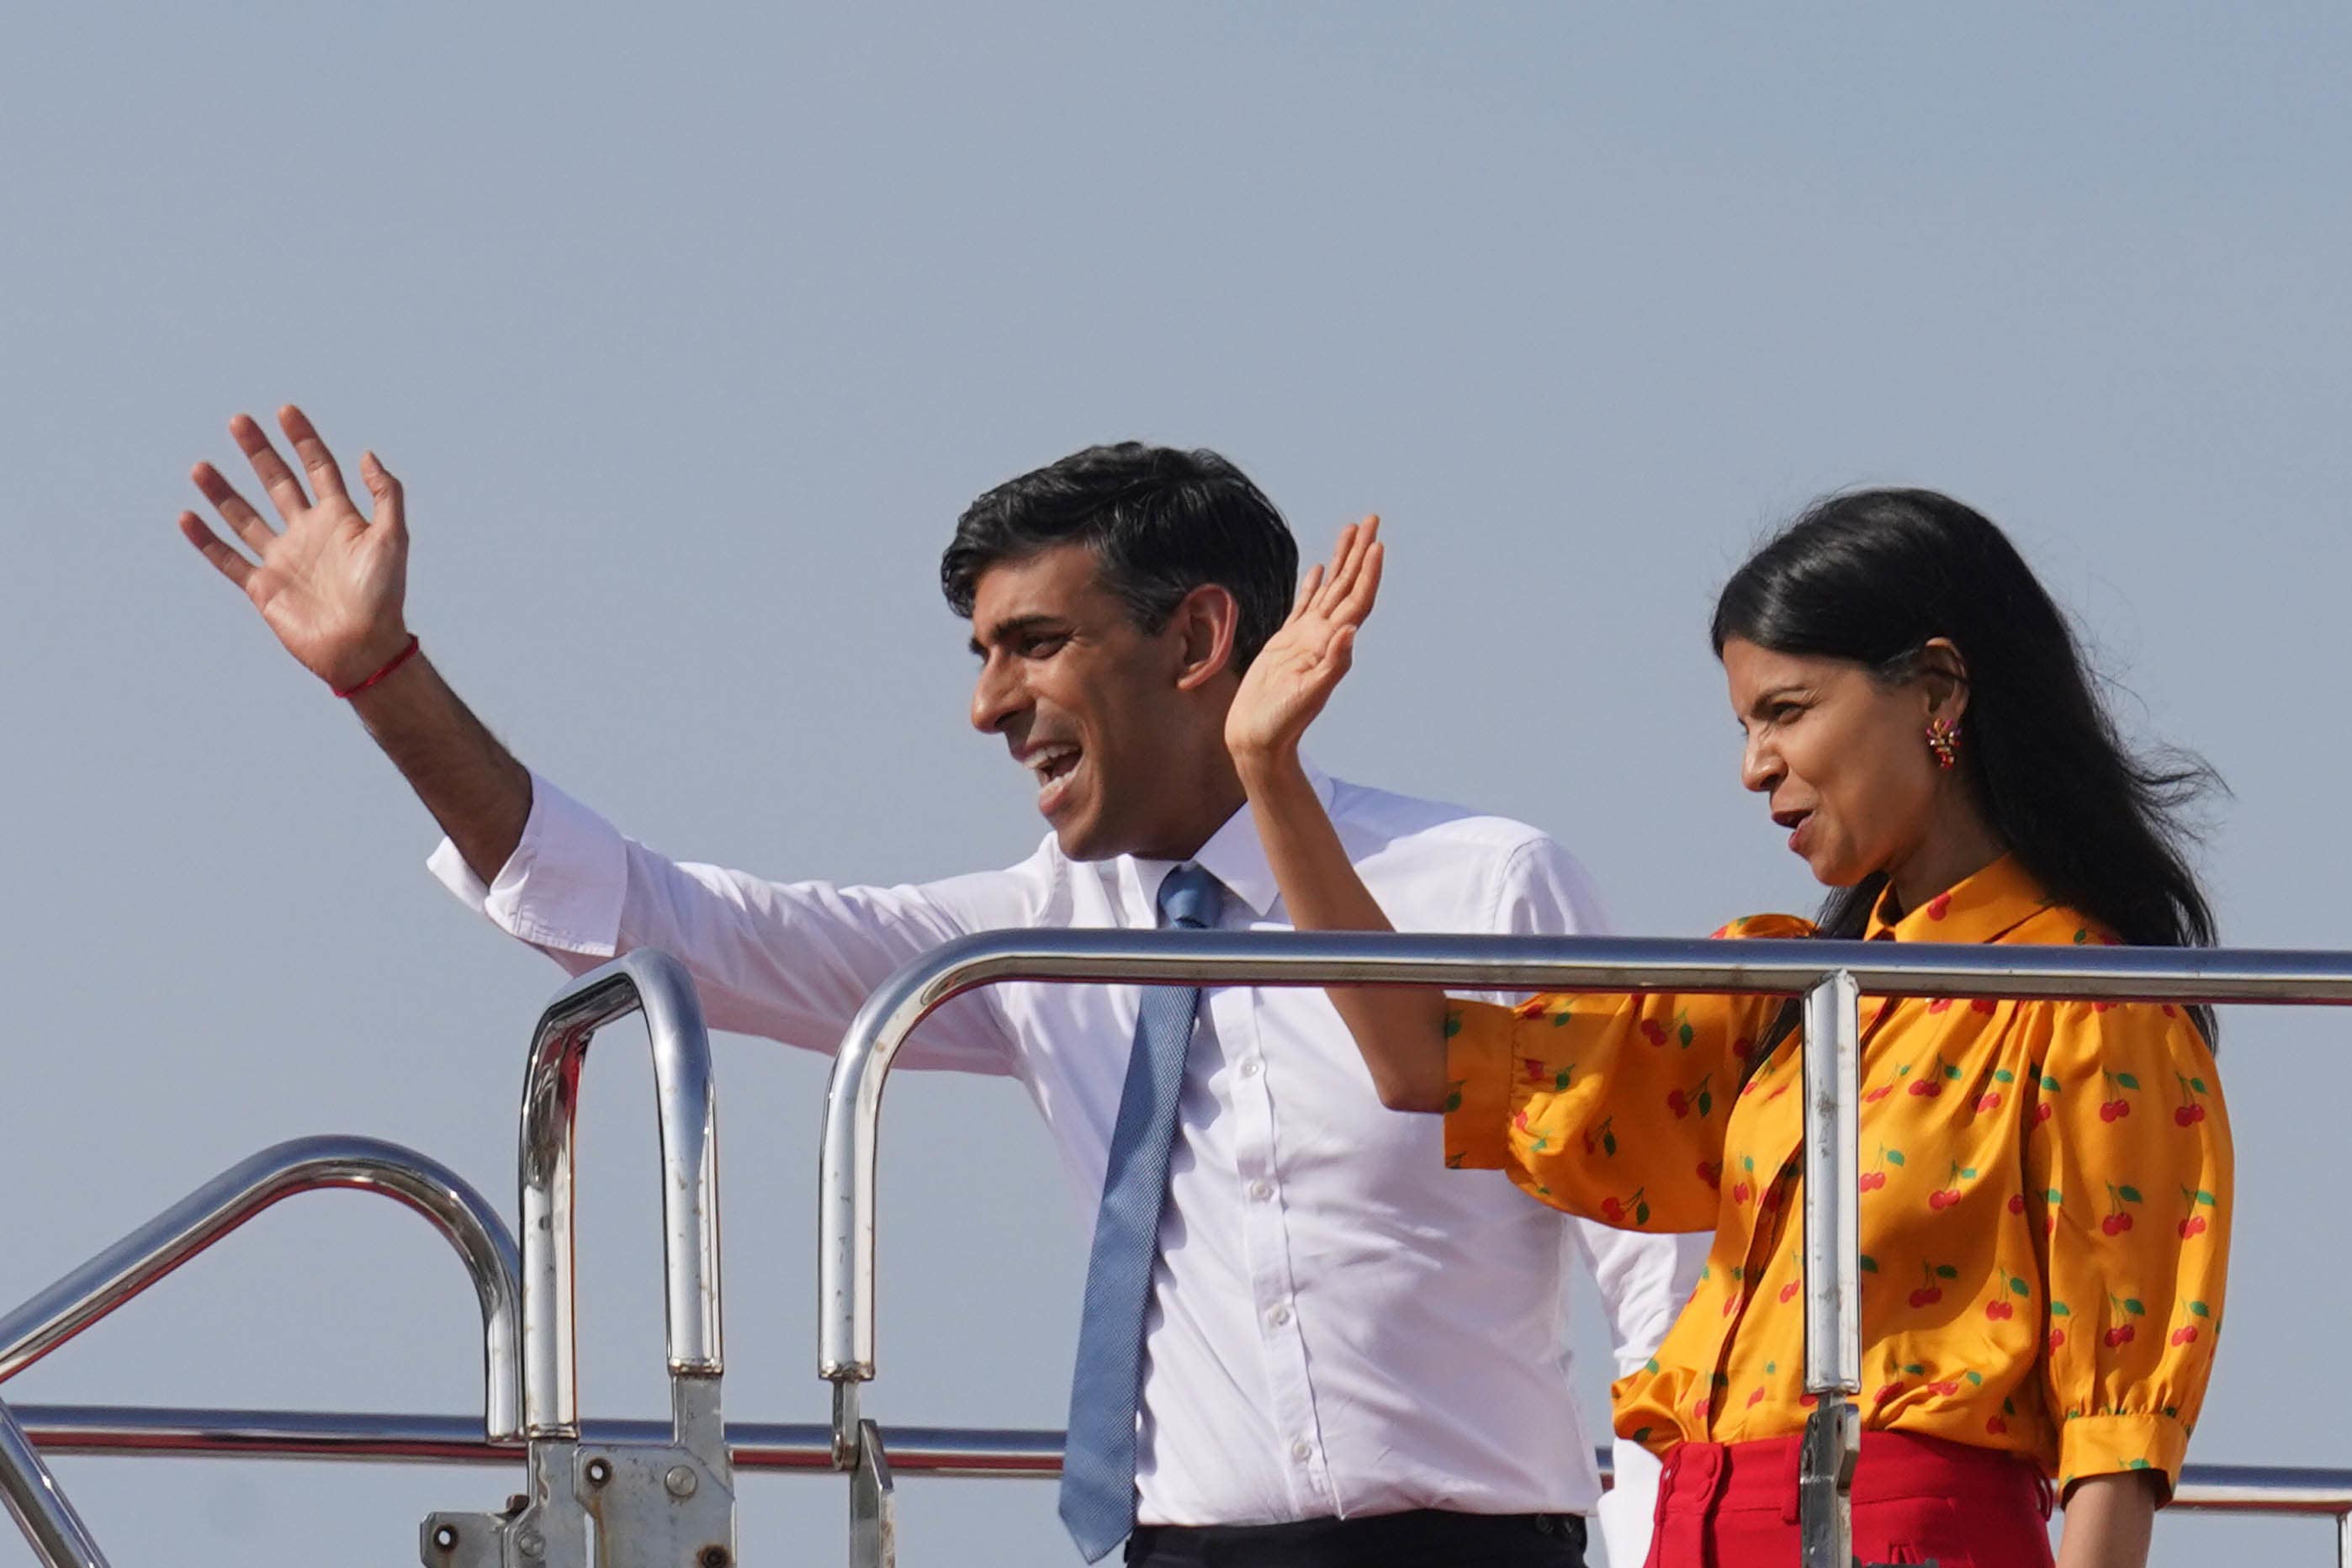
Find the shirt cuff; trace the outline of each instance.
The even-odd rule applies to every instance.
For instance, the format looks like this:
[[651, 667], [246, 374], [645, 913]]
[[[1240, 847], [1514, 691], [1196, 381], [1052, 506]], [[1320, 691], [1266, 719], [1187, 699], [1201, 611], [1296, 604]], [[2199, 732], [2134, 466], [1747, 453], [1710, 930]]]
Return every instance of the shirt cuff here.
[[2189, 1432], [2179, 1419], [2154, 1413], [2084, 1415], [2064, 1421], [2062, 1429], [2059, 1489], [2062, 1500], [2066, 1489], [2079, 1481], [2105, 1474], [2146, 1470], [2160, 1473], [2164, 1487], [2165, 1500], [2168, 1501], [2184, 1459]]
[[1501, 1169], [1510, 1162], [1507, 1121], [1515, 1014], [1509, 1009], [1487, 1003], [1450, 1001], [1445, 1019], [1449, 1093], [1444, 1114], [1445, 1163], [1451, 1168]]
[[602, 958], [616, 955], [627, 877], [627, 842], [608, 821], [533, 773], [531, 808], [517, 848], [488, 886], [471, 870], [452, 842], [446, 837], [427, 859], [427, 868], [455, 897], [509, 933], [532, 945]]

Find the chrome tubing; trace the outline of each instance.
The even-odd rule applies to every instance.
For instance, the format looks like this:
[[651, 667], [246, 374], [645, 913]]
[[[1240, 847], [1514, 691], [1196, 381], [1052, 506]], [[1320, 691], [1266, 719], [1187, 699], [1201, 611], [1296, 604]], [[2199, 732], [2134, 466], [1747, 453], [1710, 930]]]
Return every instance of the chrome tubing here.
[[[529, 1453], [520, 1442], [489, 1443], [470, 1419], [454, 1415], [136, 1406], [29, 1405], [17, 1407], [26, 1430], [43, 1452], [54, 1455], [395, 1462], [471, 1466], [523, 1464]], [[966, 1478], [1051, 1479], [1060, 1473], [1064, 1435], [1060, 1430], [908, 1426], [888, 1428], [892, 1465], [900, 1473]], [[725, 1432], [736, 1469], [777, 1473], [833, 1474], [830, 1426], [821, 1423], [730, 1423]], [[597, 1445], [656, 1445], [668, 1441], [672, 1425], [665, 1419], [592, 1419], [583, 1423], [583, 1441]]]
[[457, 1252], [475, 1288], [484, 1328], [485, 1436], [495, 1443], [519, 1436], [520, 1269], [516, 1245], [499, 1215], [475, 1189], [440, 1163], [397, 1144], [365, 1137], [331, 1135], [294, 1139], [266, 1149], [232, 1167], [0, 1319], [0, 1383], [38, 1361], [276, 1204], [299, 1193], [337, 1187], [380, 1194], [421, 1215]]
[[45, 1568], [107, 1568], [108, 1562], [5, 1401], [0, 1403], [0, 1500]]
[[[469, 1415], [23, 1404], [15, 1412], [33, 1444], [50, 1456], [160, 1456], [246, 1459], [385, 1461], [472, 1466], [520, 1465], [527, 1455], [520, 1442], [488, 1442]], [[2190, 1463], [2184, 1468], [2172, 1507], [2201, 1513], [2329, 1517], [2352, 1515], [2352, 1469]], [[893, 1426], [884, 1429], [898, 1473], [972, 1478], [1050, 1479], [1059, 1474], [1064, 1434], [1056, 1430]], [[730, 1422], [726, 1432], [737, 1469], [771, 1473], [825, 1474], [833, 1471], [830, 1426], [822, 1423]], [[593, 1419], [583, 1424], [586, 1439], [601, 1443], [662, 1442], [670, 1429], [666, 1419]], [[1595, 1456], [1603, 1481], [1611, 1479], [1612, 1452], [1604, 1447]]]
[[[1460, 989], [1718, 993], [1803, 995], [1843, 971], [1862, 994], [2032, 999], [2078, 997], [2180, 1002], [2352, 1005], [2352, 953], [2267, 950], [2023, 947], [1814, 941], [1545, 937], [1391, 933], [1058, 931], [980, 932], [945, 943], [903, 966], [870, 995], [845, 1036], [825, 1097], [820, 1175], [820, 1375], [840, 1385], [873, 1378], [875, 1224], [879, 1103], [892, 1058], [919, 1022], [949, 998], [1000, 982], [1296, 985], [1423, 984]], [[854, 1447], [855, 1426], [835, 1435], [845, 1452]], [[1853, 1185], [1859, 1171], [1846, 1169], [1838, 1184]]]
[[1859, 1457], [1860, 1416], [1853, 1397], [1860, 1392], [1859, 1194], [1860, 1034], [1858, 989], [1852, 974], [1840, 970], [1813, 986], [1804, 996], [1801, 1075], [1805, 1128], [1802, 1278], [1806, 1285], [1803, 1359], [1804, 1386], [1816, 1398], [1801, 1440], [1800, 1471], [1801, 1555], [1806, 1568], [1849, 1568], [1853, 1562], [1850, 1498]]
[[717, 1165], [716, 1095], [706, 1026], [697, 993], [684, 967], [665, 953], [642, 949], [601, 966], [569, 984], [547, 1005], [534, 1034], [523, 1095], [520, 1136], [521, 1231], [522, 1428], [528, 1438], [578, 1437], [573, 1183], [578, 1077], [590, 1041], [596, 1029], [635, 1010], [644, 1012], [650, 1038], [656, 1087], [663, 1187], [667, 1354], [673, 1375], [715, 1378], [723, 1371]]
[[1861, 1390], [1859, 1245], [1859, 1186], [1839, 1179], [1859, 1166], [1860, 1057], [1858, 989], [1851, 973], [1840, 971], [1812, 988], [1804, 998], [1802, 1077], [1805, 1113], [1805, 1201], [1803, 1223], [1805, 1268], [1825, 1287], [1809, 1294], [1804, 1339], [1805, 1390], [1817, 1395], [1857, 1395]]

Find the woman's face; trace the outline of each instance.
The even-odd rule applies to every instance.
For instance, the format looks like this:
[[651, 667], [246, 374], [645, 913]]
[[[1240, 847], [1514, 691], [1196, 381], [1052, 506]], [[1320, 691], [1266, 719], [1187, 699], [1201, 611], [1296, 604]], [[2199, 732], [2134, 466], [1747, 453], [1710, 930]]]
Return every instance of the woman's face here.
[[1733, 709], [1743, 732], [1742, 783], [1766, 797], [1774, 822], [1790, 832], [1789, 846], [1825, 886], [1850, 887], [1876, 871], [1894, 872], [1918, 853], [1936, 830], [1941, 799], [1939, 770], [1926, 740], [1928, 721], [1937, 716], [1957, 720], [1965, 688], [1923, 679], [1884, 684], [1859, 663], [1832, 658], [1781, 654], [1738, 638], [1727, 640], [1721, 653]]

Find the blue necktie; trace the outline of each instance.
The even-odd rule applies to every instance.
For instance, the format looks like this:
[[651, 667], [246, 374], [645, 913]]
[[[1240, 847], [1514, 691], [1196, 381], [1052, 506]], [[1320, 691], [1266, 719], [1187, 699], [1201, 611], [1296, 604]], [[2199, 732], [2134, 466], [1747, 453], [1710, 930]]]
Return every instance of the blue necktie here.
[[[1145, 988], [1115, 1126], [1089, 1260], [1058, 1511], [1088, 1563], [1103, 1558], [1129, 1536], [1135, 1523], [1137, 1429], [1144, 1320], [1157, 1257], [1156, 1237], [1165, 1193], [1185, 1062], [1200, 994], [1194, 985]], [[1210, 873], [1188, 862], [1170, 870], [1158, 894], [1161, 925], [1197, 930], [1214, 927], [1223, 890]]]

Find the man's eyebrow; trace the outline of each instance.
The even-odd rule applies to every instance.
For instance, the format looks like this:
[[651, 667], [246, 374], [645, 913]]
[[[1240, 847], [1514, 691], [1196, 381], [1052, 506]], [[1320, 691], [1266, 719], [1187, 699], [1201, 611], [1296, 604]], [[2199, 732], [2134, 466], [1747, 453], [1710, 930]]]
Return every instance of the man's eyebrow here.
[[1041, 613], [1013, 616], [994, 623], [989, 627], [985, 642], [980, 635], [973, 636], [967, 646], [974, 657], [984, 657], [988, 645], [1006, 643], [1024, 634], [1044, 629], [1059, 629], [1064, 624], [1061, 617]]

